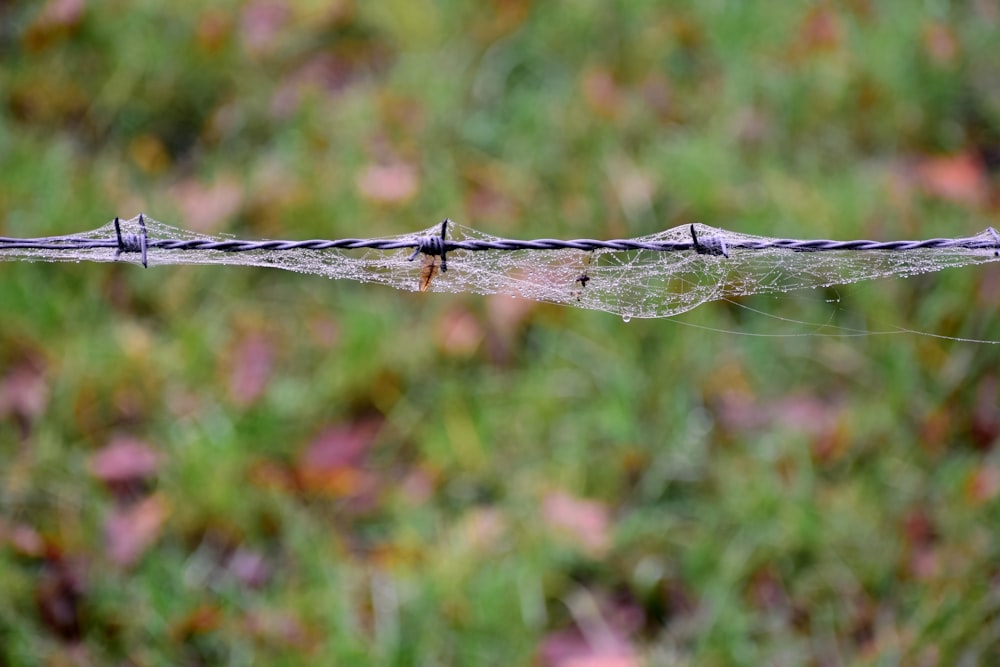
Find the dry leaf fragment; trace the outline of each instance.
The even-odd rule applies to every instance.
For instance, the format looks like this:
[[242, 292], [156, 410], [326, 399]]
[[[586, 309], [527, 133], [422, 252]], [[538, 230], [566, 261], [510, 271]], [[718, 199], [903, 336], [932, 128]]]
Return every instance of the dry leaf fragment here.
[[437, 275], [439, 271], [439, 263], [437, 257], [430, 255], [425, 255], [423, 261], [421, 271], [419, 287], [421, 292], [425, 292], [429, 288], [432, 281]]

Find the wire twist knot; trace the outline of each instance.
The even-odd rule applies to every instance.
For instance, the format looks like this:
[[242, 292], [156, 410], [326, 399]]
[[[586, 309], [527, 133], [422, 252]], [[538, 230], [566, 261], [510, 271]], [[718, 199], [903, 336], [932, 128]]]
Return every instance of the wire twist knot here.
[[139, 214], [139, 223], [141, 230], [141, 234], [122, 234], [119, 219], [116, 215], [114, 222], [118, 246], [115, 255], [116, 259], [123, 253], [141, 253], [141, 262], [144, 268], [147, 268], [147, 258], [148, 236], [143, 214]]
[[721, 256], [728, 258], [729, 257], [727, 244], [721, 236], [710, 236], [700, 239], [698, 238], [694, 224], [690, 225], [690, 231], [692, 238], [693, 248], [697, 254]]
[[439, 236], [424, 236], [419, 238], [415, 249], [409, 258], [410, 261], [414, 260], [418, 255], [422, 254], [430, 256], [440, 256], [442, 260], [441, 263], [441, 272], [447, 272], [447, 254], [448, 246], [446, 237], [447, 233], [447, 227], [451, 220], [447, 218], [441, 222], [441, 231]]

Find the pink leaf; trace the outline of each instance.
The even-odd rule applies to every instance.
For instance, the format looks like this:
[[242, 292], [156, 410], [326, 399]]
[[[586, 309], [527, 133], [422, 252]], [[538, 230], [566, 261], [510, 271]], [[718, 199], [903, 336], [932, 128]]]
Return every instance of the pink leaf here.
[[237, 179], [230, 176], [225, 176], [209, 184], [193, 179], [184, 181], [173, 187], [172, 193], [180, 208], [184, 219], [185, 226], [200, 232], [210, 232], [216, 230], [239, 211], [244, 202], [244, 189]]
[[229, 379], [229, 395], [238, 406], [245, 407], [255, 402], [264, 392], [271, 378], [273, 367], [273, 345], [267, 338], [257, 332], [247, 336], [236, 345], [231, 361], [232, 366]]
[[919, 183], [927, 194], [970, 207], [980, 206], [987, 201], [989, 193], [989, 184], [982, 161], [969, 153], [957, 154], [925, 158], [917, 169]]
[[151, 476], [155, 474], [161, 462], [161, 455], [149, 445], [141, 441], [126, 437], [117, 437], [91, 457], [89, 464], [89, 470], [92, 476], [106, 484], [125, 483]]
[[128, 508], [114, 510], [106, 520], [104, 528], [106, 544], [110, 559], [119, 566], [126, 567], [131, 566], [158, 538], [170, 511], [166, 499], [159, 495], [152, 495]]
[[543, 501], [543, 515], [545, 520], [557, 533], [575, 543], [592, 556], [598, 557], [606, 552], [610, 545], [610, 520], [608, 508], [600, 502], [578, 499], [562, 492], [552, 492]]
[[234, 577], [249, 588], [259, 588], [267, 584], [271, 576], [271, 568], [262, 553], [241, 547], [236, 550], [229, 559], [228, 568]]
[[356, 185], [360, 193], [365, 197], [375, 202], [385, 204], [400, 204], [410, 199], [417, 193], [419, 182], [417, 170], [413, 165], [401, 162], [396, 162], [391, 164], [381, 165], [369, 165], [357, 176]]
[[266, 54], [273, 50], [282, 29], [288, 20], [289, 12], [284, 2], [273, 0], [256, 0], [244, 6], [240, 19], [242, 41], [249, 53], [257, 55]]
[[364, 496], [374, 493], [376, 478], [363, 469], [370, 449], [381, 426], [381, 420], [371, 418], [329, 427], [311, 442], [299, 459], [297, 466], [298, 476], [305, 487], [314, 491], [336, 496]]
[[586, 591], [578, 591], [568, 597], [565, 602], [575, 621], [574, 627], [550, 633], [543, 640], [538, 650], [539, 662], [547, 667], [637, 667], [640, 661], [630, 638], [643, 624], [643, 615], [640, 609], [629, 603], [613, 603], [596, 597]]
[[43, 413], [48, 400], [48, 384], [41, 364], [29, 359], [24, 359], [11, 368], [0, 380], [0, 418], [15, 416], [27, 422], [32, 421]]

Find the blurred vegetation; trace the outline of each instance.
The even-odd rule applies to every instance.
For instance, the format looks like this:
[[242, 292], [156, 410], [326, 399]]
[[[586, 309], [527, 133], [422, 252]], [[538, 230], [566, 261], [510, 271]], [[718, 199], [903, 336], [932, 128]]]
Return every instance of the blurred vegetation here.
[[[5, 263], [0, 272], [0, 665], [428, 664], [651, 665], [986, 665], [1000, 661], [1000, 348], [920, 334], [1000, 341], [1000, 271], [990, 266], [840, 289], [709, 304], [678, 320], [636, 321], [507, 299], [425, 295], [257, 269]], [[375, 236], [419, 230], [446, 216], [499, 236], [637, 236], [694, 220], [735, 230], [796, 237], [887, 238], [966, 235], [997, 223], [1000, 155], [1000, 2], [638, 2], [373, 2], [298, 0], [89, 2], [0, 2], [0, 235], [31, 236], [77, 232], [143, 211], [173, 225], [252, 238]]]

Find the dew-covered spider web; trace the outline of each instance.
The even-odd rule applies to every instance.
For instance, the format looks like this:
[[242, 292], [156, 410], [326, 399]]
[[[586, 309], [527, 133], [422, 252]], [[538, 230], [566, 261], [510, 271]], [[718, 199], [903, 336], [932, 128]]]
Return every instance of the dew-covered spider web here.
[[[186, 264], [223, 264], [277, 268], [331, 278], [380, 283], [404, 290], [497, 294], [614, 313], [627, 318], [671, 317], [712, 300], [845, 284], [885, 277], [903, 277], [955, 267], [999, 261], [996, 232], [988, 230], [964, 240], [964, 245], [903, 250], [828, 250], [809, 252], [763, 247], [777, 240], [698, 225], [697, 235], [728, 247], [728, 256], [684, 250], [663, 252], [654, 250], [500, 249], [482, 250], [448, 249], [446, 271], [441, 271], [440, 256], [411, 257], [422, 239], [440, 235], [440, 224], [418, 233], [380, 239], [388, 245], [399, 242], [396, 249], [260, 249], [237, 252], [188, 248], [172, 249], [156, 245], [166, 240], [218, 242], [233, 241], [231, 237], [201, 235], [145, 218], [149, 265]], [[121, 252], [113, 222], [88, 233], [31, 240], [48, 243], [48, 247], [9, 247], [0, 238], [0, 258], [42, 261], [142, 261], [137, 251]], [[479, 241], [490, 245], [510, 242], [449, 221], [446, 235], [450, 242]], [[634, 239], [639, 242], [689, 244], [693, 238], [689, 225]], [[135, 238], [141, 233], [138, 217], [121, 223], [122, 232]], [[73, 246], [77, 242], [108, 241], [103, 247]]]

